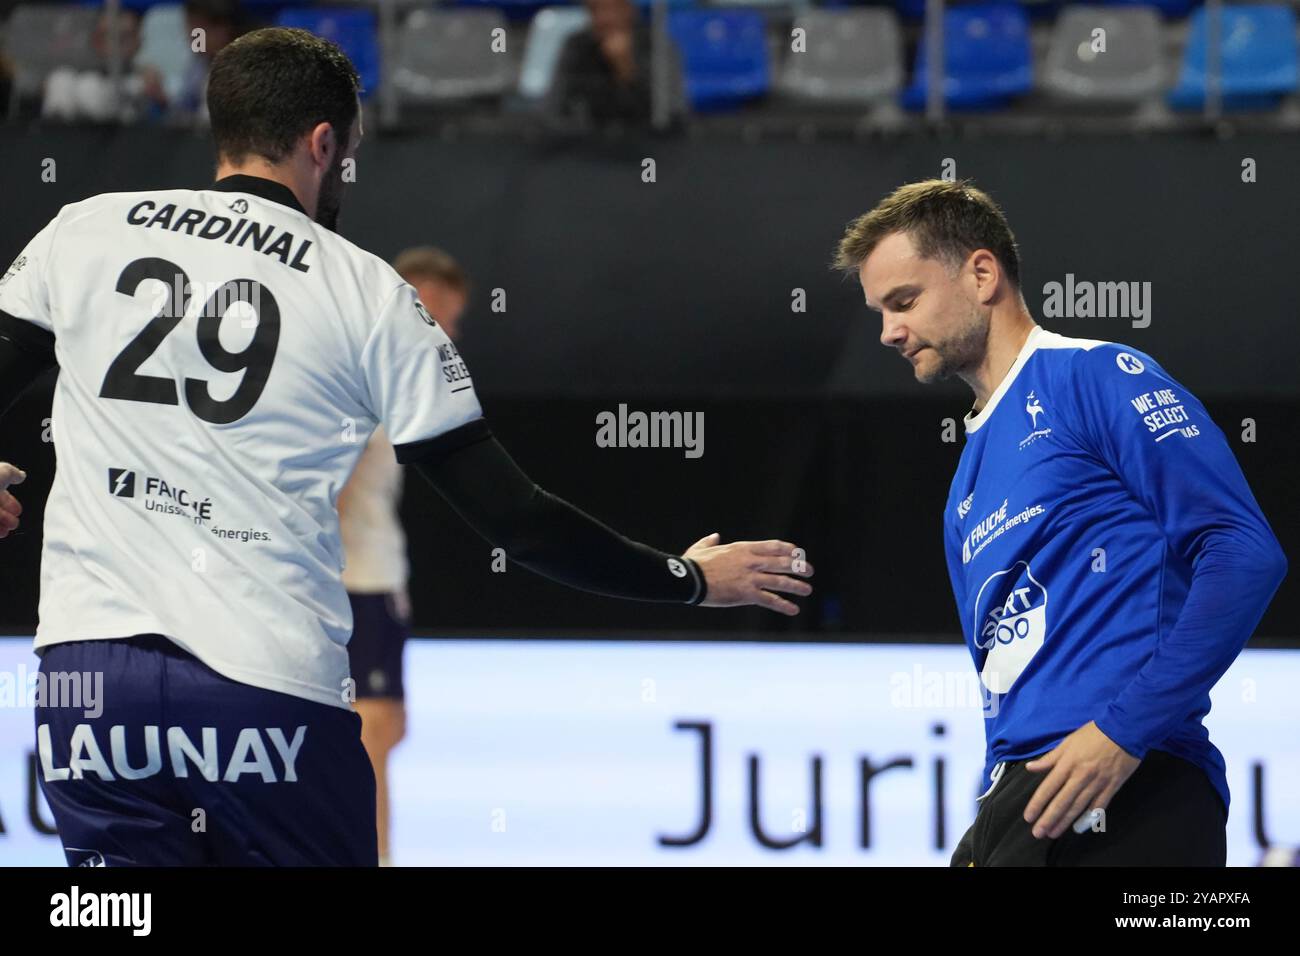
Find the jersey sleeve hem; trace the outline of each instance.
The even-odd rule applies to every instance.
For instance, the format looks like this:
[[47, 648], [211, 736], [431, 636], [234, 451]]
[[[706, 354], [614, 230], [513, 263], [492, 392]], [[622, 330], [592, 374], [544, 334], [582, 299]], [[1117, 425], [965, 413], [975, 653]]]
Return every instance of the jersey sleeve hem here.
[[55, 337], [52, 332], [40, 326], [31, 320], [12, 315], [4, 310], [0, 310], [0, 336], [10, 341], [22, 351], [36, 356], [45, 361], [53, 362], [55, 357]]
[[488, 439], [493, 435], [484, 418], [479, 418], [459, 426], [432, 438], [394, 445], [394, 449], [397, 461], [402, 464], [431, 464], [458, 450]]
[[1102, 717], [1093, 721], [1097, 727], [1104, 735], [1128, 754], [1138, 760], [1144, 759], [1150, 748], [1120, 732], [1118, 718], [1112, 716], [1111, 707]]
[[683, 556], [683, 561], [694, 581], [695, 591], [691, 598], [685, 602], [688, 606], [699, 606], [707, 596], [707, 582], [702, 571], [693, 559]]

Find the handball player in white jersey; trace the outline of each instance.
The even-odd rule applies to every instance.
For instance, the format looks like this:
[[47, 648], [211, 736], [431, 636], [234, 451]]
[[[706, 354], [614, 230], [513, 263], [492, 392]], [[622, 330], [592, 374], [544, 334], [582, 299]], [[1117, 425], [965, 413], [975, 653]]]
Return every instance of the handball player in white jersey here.
[[[53, 410], [57, 466], [45, 511], [36, 650], [46, 682], [94, 674], [102, 680], [96, 712], [39, 696], [34, 710], [38, 779], [72, 865], [376, 865], [375, 783], [352, 702], [347, 646], [354, 624], [344, 585], [337, 499], [373, 430], [382, 424], [398, 461], [417, 469], [470, 525], [518, 564], [574, 588], [625, 599], [722, 606], [756, 604], [790, 615], [799, 609], [780, 594], [808, 595], [811, 569], [787, 541], [718, 543], [714, 534], [676, 554], [630, 540], [530, 481], [491, 433], [459, 351], [393, 268], [334, 232], [347, 165], [362, 138], [358, 74], [337, 45], [300, 30], [272, 28], [245, 34], [214, 57], [206, 93], [216, 154], [214, 182], [204, 187], [101, 194], [61, 208], [0, 277], [0, 415], [33, 380], [58, 365]], [[25, 477], [0, 451], [0, 538], [19, 527], [22, 507], [11, 489]]]

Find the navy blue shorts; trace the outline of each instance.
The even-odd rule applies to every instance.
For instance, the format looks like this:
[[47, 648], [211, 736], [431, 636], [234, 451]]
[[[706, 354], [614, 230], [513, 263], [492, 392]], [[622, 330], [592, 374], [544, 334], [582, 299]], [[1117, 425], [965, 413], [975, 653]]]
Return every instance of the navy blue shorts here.
[[[360, 718], [355, 712], [243, 684], [221, 676], [164, 637], [148, 636], [57, 644], [42, 651], [40, 670], [50, 690], [35, 710], [40, 784], [53, 814], [69, 865], [377, 866], [376, 785], [371, 764], [360, 742]], [[69, 695], [70, 675], [81, 675], [81, 696]]]
[[353, 633], [348, 645], [351, 674], [356, 683], [356, 698], [391, 698], [400, 700], [404, 698], [403, 669], [403, 653], [406, 636], [406, 626], [397, 616], [394, 596], [386, 593], [366, 594], [348, 593], [354, 619]]

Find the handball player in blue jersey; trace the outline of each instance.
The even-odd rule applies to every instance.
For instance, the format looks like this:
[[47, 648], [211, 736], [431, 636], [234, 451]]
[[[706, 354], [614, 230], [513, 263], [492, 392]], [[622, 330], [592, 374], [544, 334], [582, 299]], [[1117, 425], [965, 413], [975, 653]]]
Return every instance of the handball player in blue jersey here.
[[951, 865], [1225, 865], [1229, 796], [1223, 758], [1201, 723], [1210, 706], [1209, 692], [1244, 647], [1285, 574], [1287, 562], [1223, 435], [1197, 398], [1150, 356], [1131, 346], [1064, 337], [1037, 326], [1021, 294], [1017, 244], [1002, 212], [986, 194], [966, 183], [930, 181], [905, 185], [846, 227], [835, 265], [859, 278], [869, 308], [883, 315], [882, 344], [897, 349], [926, 385], [956, 375], [974, 391], [974, 403], [964, 420], [966, 441], [943, 513], [945, 554], [961, 625], [985, 694], [986, 757], [977, 817], [956, 848]]

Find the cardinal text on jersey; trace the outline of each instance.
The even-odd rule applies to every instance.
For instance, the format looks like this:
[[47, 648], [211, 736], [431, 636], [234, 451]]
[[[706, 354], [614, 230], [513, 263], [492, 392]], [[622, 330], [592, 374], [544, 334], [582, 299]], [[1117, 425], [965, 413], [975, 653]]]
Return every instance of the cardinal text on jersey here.
[[128, 209], [126, 220], [129, 224], [146, 228], [157, 228], [242, 247], [248, 246], [258, 252], [278, 258], [286, 266], [305, 273], [311, 268], [303, 259], [313, 242], [308, 239], [298, 239], [292, 232], [245, 218], [234, 221], [228, 217], [187, 208], [178, 217], [176, 204], [166, 204], [159, 208], [152, 200], [145, 200]]

